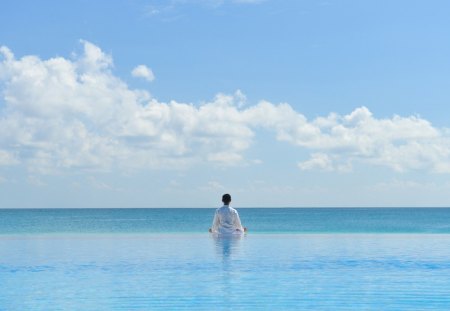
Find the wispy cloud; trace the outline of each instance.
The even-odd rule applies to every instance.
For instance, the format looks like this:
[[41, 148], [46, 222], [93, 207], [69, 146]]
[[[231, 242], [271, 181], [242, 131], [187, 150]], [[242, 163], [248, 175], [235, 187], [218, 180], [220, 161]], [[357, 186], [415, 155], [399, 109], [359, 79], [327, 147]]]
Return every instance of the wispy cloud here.
[[225, 189], [225, 188], [220, 182], [216, 181], [208, 181], [207, 184], [199, 187], [199, 190], [211, 192], [209, 191], [224, 191]]
[[262, 3], [268, 1], [266, 0], [232, 0], [233, 3], [244, 4], [257, 4]]
[[0, 48], [0, 83], [3, 100], [0, 110], [0, 166], [26, 165], [31, 175], [69, 170], [110, 170], [115, 167], [127, 170], [163, 168], [178, 169], [207, 162], [222, 165], [251, 164], [252, 160], [246, 158], [246, 151], [250, 149], [255, 138], [261, 131], [273, 133], [273, 138], [310, 152], [311, 157], [297, 164], [301, 170], [349, 171], [354, 162], [366, 165], [387, 166], [396, 171], [423, 170], [450, 174], [450, 130], [435, 128], [430, 122], [418, 116], [375, 118], [367, 107], [360, 107], [346, 115], [331, 114], [310, 120], [286, 103], [278, 104], [262, 101], [254, 105], [244, 104], [246, 98], [239, 90], [234, 94], [221, 94], [201, 105], [173, 101], [161, 103], [144, 90], [132, 89], [112, 72], [112, 57], [93, 44], [83, 40], [84, 53], [73, 59], [60, 57], [44, 60], [31, 55], [16, 59], [11, 51], [5, 47]]
[[173, 0], [169, 1], [165, 1], [161, 2], [154, 1], [145, 6], [144, 15], [148, 17], [161, 16], [169, 17], [170, 16], [180, 16], [183, 12], [184, 8], [191, 7], [196, 7], [210, 9], [216, 9], [221, 8], [227, 5], [253, 5], [260, 4], [269, 0]]
[[155, 77], [152, 70], [146, 66], [144, 65], [138, 65], [133, 69], [131, 73], [133, 77], [143, 78], [144, 79], [150, 82], [154, 80], [155, 78]]
[[27, 177], [27, 182], [32, 185], [38, 187], [43, 187], [48, 185], [38, 177], [33, 175], [31, 175]]
[[102, 190], [117, 192], [123, 192], [123, 189], [115, 187], [103, 181], [101, 181], [96, 178], [91, 176], [91, 177], [88, 178], [88, 183], [93, 187], [97, 189]]

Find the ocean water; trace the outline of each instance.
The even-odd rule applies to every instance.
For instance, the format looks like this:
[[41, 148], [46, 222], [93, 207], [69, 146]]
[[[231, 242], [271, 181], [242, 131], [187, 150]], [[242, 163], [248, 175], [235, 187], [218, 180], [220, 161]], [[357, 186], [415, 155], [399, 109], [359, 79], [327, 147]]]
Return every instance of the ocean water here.
[[0, 310], [450, 310], [450, 209], [338, 209], [238, 209], [243, 223], [250, 231], [242, 237], [226, 238], [212, 236], [207, 231], [214, 213], [214, 209], [128, 209], [14, 210], [0, 209]]
[[[450, 208], [242, 208], [238, 210], [243, 224], [248, 227], [251, 233], [346, 233], [450, 233]], [[124, 209], [0, 209], [0, 234], [96, 233], [201, 233], [207, 232], [211, 224], [215, 209], [196, 208], [152, 209]]]

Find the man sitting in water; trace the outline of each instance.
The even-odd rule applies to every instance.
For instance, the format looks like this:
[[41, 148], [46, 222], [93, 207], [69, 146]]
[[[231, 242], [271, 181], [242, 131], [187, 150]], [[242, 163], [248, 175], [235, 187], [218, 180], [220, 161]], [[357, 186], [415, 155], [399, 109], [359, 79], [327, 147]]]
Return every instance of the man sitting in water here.
[[241, 223], [238, 213], [235, 209], [229, 206], [232, 197], [228, 194], [224, 194], [222, 197], [222, 201], [224, 205], [216, 210], [212, 226], [208, 231], [212, 233], [225, 234], [237, 234], [246, 232], [248, 228], [244, 228]]

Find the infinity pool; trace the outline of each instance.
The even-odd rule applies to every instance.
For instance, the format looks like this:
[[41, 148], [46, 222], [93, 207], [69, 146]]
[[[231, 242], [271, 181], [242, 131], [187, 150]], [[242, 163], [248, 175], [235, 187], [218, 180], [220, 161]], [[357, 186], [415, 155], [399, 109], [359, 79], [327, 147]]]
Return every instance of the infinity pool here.
[[304, 309], [327, 310], [450, 310], [450, 235], [442, 234], [249, 234], [241, 238], [216, 238], [207, 234], [86, 234], [0, 235], [0, 310], [256, 310], [295, 310]]

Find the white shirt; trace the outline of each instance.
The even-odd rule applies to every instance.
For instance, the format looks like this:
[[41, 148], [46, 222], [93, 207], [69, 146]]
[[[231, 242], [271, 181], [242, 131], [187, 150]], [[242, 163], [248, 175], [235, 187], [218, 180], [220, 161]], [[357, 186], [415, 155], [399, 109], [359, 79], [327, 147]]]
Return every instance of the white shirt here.
[[224, 205], [216, 210], [212, 226], [212, 233], [225, 234], [237, 234], [244, 233], [244, 228], [242, 227], [240, 219], [237, 211], [233, 208], [228, 205]]

